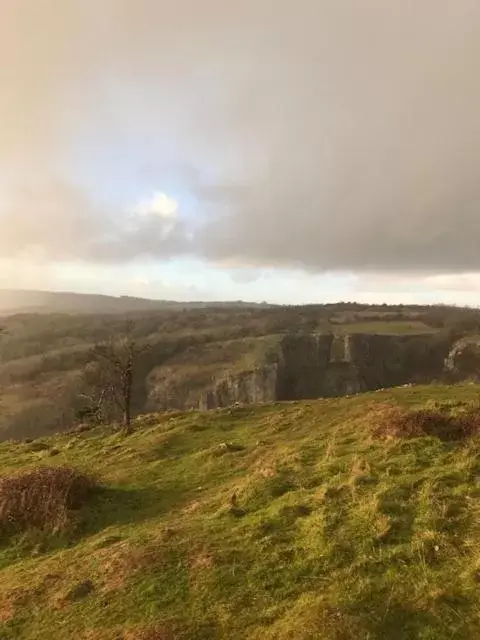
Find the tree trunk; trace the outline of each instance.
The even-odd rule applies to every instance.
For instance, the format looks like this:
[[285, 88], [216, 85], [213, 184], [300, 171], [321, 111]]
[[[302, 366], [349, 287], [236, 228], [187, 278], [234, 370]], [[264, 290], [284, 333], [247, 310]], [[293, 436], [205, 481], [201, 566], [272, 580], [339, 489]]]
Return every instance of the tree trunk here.
[[124, 430], [125, 434], [130, 435], [133, 431], [131, 419], [130, 404], [129, 402], [128, 402], [125, 407], [123, 417], [123, 422]]
[[131, 410], [132, 388], [133, 369], [132, 362], [129, 360], [123, 383], [123, 396], [124, 407], [123, 416], [124, 430], [127, 435], [133, 433], [133, 427], [131, 421]]

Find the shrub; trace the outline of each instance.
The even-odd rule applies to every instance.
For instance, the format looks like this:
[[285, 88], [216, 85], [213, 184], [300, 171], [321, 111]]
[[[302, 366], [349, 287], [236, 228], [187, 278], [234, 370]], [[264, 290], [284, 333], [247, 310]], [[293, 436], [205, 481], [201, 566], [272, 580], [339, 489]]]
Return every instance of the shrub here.
[[30, 471], [0, 479], [0, 532], [4, 534], [35, 529], [50, 533], [55, 533], [64, 530], [71, 521], [72, 512], [80, 508], [97, 485], [95, 481], [90, 477], [73, 468], [65, 467], [41, 467]]
[[372, 417], [375, 421], [374, 436], [382, 438], [410, 438], [426, 436], [433, 436], [445, 441], [453, 441], [462, 440], [480, 433], [480, 411], [471, 409], [457, 414], [453, 414], [430, 408], [418, 409], [407, 409], [394, 405], [382, 405], [374, 411]]

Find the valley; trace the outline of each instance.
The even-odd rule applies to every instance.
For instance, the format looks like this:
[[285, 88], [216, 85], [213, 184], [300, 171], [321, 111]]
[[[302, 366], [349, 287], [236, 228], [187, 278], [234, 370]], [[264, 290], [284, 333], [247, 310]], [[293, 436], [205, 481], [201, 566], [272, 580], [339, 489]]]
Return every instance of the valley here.
[[0, 341], [0, 439], [25, 438], [67, 430], [75, 424], [82, 406], [83, 374], [95, 345], [121, 336], [127, 319], [133, 323], [135, 340], [148, 348], [138, 363], [132, 401], [134, 414], [173, 409], [210, 409], [233, 405], [340, 396], [416, 382], [453, 381], [475, 377], [480, 356], [477, 338], [480, 332], [480, 314], [474, 310], [443, 307], [373, 307], [346, 303], [303, 307], [211, 306], [200, 308], [128, 313], [69, 314], [65, 313], [25, 313], [5, 316]]

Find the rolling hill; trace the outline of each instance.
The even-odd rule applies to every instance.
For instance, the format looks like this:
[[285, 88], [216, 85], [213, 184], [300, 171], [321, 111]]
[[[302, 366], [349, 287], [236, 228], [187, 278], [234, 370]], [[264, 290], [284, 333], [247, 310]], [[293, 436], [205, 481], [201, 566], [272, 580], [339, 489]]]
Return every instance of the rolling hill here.
[[238, 308], [245, 307], [265, 307], [270, 305], [254, 303], [239, 302], [179, 302], [168, 300], [158, 300], [141, 298], [129, 296], [115, 296], [65, 292], [59, 292], [28, 290], [10, 290], [0, 289], [0, 315], [9, 315], [21, 313], [54, 313], [83, 314], [87, 313], [96, 314], [146, 312], [173, 309], [199, 309], [213, 307]]

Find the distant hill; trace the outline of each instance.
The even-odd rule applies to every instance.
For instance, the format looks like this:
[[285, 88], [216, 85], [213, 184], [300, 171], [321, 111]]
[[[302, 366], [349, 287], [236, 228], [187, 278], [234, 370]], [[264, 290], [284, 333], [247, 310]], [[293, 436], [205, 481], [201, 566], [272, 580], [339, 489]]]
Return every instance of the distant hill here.
[[148, 299], [128, 296], [115, 296], [66, 292], [59, 292], [28, 290], [10, 290], [0, 289], [0, 315], [8, 315], [23, 313], [92, 313], [98, 314], [109, 313], [122, 313], [152, 311], [172, 309], [217, 307], [232, 308], [264, 307], [271, 306], [264, 303], [250, 303], [241, 301], [223, 302], [206, 302], [202, 301], [184, 302]]

